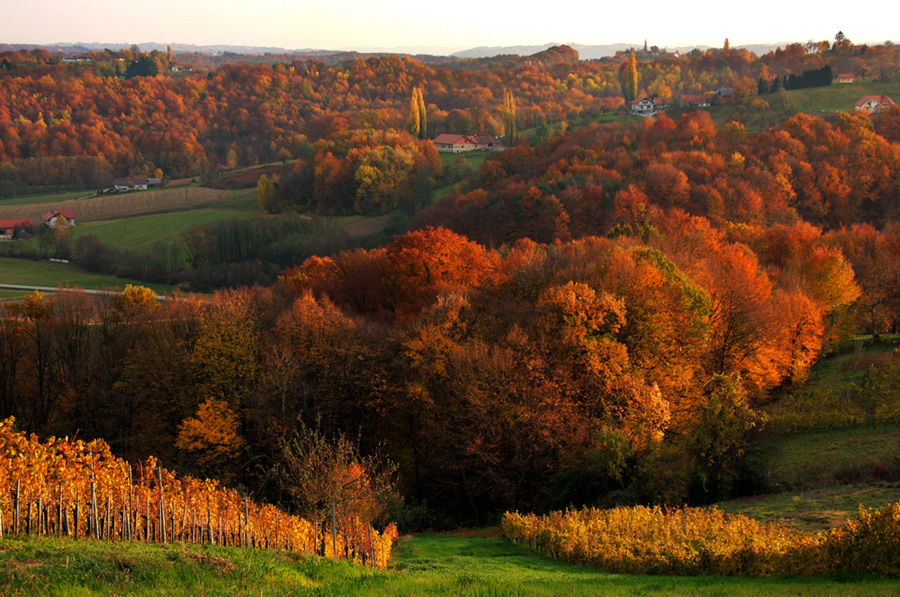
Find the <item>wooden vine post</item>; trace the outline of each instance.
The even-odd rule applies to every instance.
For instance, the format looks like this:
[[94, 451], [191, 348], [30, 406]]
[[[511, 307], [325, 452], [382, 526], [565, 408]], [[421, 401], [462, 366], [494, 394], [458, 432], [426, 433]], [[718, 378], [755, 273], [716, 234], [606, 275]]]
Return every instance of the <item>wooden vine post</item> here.
[[333, 550], [333, 558], [338, 559], [337, 555], [336, 540], [337, 533], [336, 530], [336, 518], [335, 505], [333, 501], [331, 504], [332, 534]]
[[161, 468], [157, 465], [157, 477], [159, 493], [159, 504], [160, 540], [163, 544], [167, 542], [166, 535], [165, 512], [164, 507], [164, 502], [163, 485]]

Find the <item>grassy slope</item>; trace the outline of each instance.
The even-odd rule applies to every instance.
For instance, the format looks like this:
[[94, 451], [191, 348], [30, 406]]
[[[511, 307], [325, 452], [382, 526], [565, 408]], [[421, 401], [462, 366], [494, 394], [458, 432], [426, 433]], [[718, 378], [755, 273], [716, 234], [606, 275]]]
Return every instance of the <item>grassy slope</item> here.
[[258, 208], [256, 204], [255, 191], [239, 190], [228, 192], [223, 200], [214, 204], [197, 206], [192, 209], [133, 216], [122, 218], [79, 223], [72, 231], [74, 239], [85, 235], [95, 235], [103, 242], [124, 250], [149, 247], [157, 242], [170, 240], [186, 228], [214, 221], [258, 213]]
[[89, 190], [74, 191], [59, 193], [32, 195], [28, 195], [6, 199], [0, 199], [0, 206], [19, 205], [28, 205], [44, 203], [54, 203], [73, 200], [88, 196], [93, 195], [95, 191]]
[[389, 570], [377, 571], [344, 563], [274, 552], [184, 545], [148, 546], [142, 544], [42, 539], [0, 539], [0, 595], [82, 595], [86, 594], [187, 595], [495, 595], [755, 595], [759, 594], [824, 595], [892, 595], [900, 591], [900, 581], [857, 576], [836, 578], [815, 577], [775, 578], [671, 577], [612, 575], [533, 555], [499, 538], [427, 535], [404, 539]]
[[[47, 261], [36, 261], [24, 259], [0, 258], [0, 282], [9, 284], [53, 287], [68, 286], [92, 289], [119, 289], [130, 283], [150, 287], [159, 292], [164, 293], [172, 290], [171, 286], [159, 284], [153, 284], [87, 272], [72, 264], [54, 263]], [[10, 292], [16, 296], [23, 296], [26, 292]]]
[[900, 425], [879, 425], [852, 427], [847, 429], [817, 430], [785, 435], [765, 440], [764, 447], [769, 454], [767, 472], [772, 482], [786, 488], [810, 488], [863, 481], [874, 468], [890, 463], [900, 452]]
[[854, 109], [855, 102], [865, 95], [877, 95], [888, 94], [896, 99], [900, 98], [900, 81], [882, 82], [872, 81], [848, 84], [836, 84], [826, 87], [820, 87], [788, 91], [794, 112], [839, 111], [849, 111]]
[[900, 485], [886, 485], [882, 486], [845, 486], [750, 497], [719, 503], [718, 507], [727, 512], [746, 515], [768, 523], [778, 521], [787, 523], [796, 528], [806, 531], [816, 532], [842, 526], [849, 520], [858, 517], [860, 506], [869, 509], [879, 509], [891, 503], [900, 501]]

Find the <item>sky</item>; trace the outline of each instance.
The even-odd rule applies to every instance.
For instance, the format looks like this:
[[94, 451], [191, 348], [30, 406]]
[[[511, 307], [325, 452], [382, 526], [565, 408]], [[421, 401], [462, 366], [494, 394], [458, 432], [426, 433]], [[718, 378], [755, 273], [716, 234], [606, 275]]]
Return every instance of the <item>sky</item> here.
[[795, 0], [756, 0], [752, 2], [692, 2], [684, 0], [540, 1], [457, 0], [441, 2], [425, 0], [138, 0], [0, 0], [0, 43], [40, 44], [90, 42], [126, 45], [145, 42], [276, 47], [290, 49], [363, 50], [409, 50], [440, 54], [481, 46], [537, 45], [553, 42], [598, 45], [618, 43], [642, 44], [644, 39], [658, 47], [721, 46], [727, 36], [732, 47], [751, 44], [832, 40], [839, 29], [855, 43], [880, 43], [890, 39], [900, 42], [900, 31], [896, 26], [900, 10], [890, 1], [873, 8], [853, 9], [845, 2], [822, 0], [814, 3]]

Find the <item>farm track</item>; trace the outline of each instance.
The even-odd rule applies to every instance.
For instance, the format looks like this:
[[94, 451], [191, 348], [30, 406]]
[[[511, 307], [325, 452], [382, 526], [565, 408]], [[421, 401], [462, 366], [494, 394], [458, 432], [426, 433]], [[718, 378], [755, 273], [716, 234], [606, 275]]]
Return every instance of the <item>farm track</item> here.
[[44, 212], [55, 209], [74, 209], [76, 223], [80, 221], [103, 220], [138, 214], [185, 208], [219, 201], [224, 196], [224, 191], [215, 189], [192, 187], [155, 190], [64, 201], [35, 204], [0, 206], [0, 219], [31, 219], [36, 223], [40, 222]]

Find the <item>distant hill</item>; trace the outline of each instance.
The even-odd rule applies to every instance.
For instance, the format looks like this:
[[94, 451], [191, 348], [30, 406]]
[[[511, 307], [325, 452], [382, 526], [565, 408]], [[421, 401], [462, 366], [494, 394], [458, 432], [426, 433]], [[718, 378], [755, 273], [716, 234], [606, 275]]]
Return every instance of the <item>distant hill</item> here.
[[[448, 53], [440, 48], [410, 47], [380, 51], [373, 48], [361, 48], [357, 50], [330, 50], [309, 48], [299, 49], [288, 49], [277, 47], [222, 45], [200, 45], [177, 43], [144, 42], [136, 44], [142, 51], [166, 51], [169, 44], [176, 54], [192, 53], [213, 55], [232, 54], [251, 56], [273, 55], [277, 56], [328, 57], [339, 59], [373, 55], [409, 55], [428, 62], [449, 58], [466, 59], [491, 58], [504, 55], [530, 56], [564, 44], [548, 43], [540, 45], [484, 46]], [[51, 52], [69, 55], [130, 47], [130, 43], [76, 42], [72, 43], [38, 44], [20, 44], [0, 43], [0, 51], [32, 50], [42, 48]], [[620, 43], [600, 45], [590, 45], [573, 43], [565, 44], [576, 51], [582, 60], [597, 59], [615, 55], [617, 51], [643, 48], [642, 43]], [[768, 43], [734, 47], [744, 48], [759, 56], [780, 47], [784, 47], [793, 42]], [[710, 45], [672, 47], [664, 48], [671, 52], [677, 51], [683, 54], [694, 49], [707, 50]]]
[[[482, 46], [450, 54], [454, 57], [474, 59], [479, 58], [487, 58], [499, 55], [509, 55], [530, 56], [561, 44], [553, 43], [548, 43], [541, 45], [502, 46]], [[644, 43], [621, 43], [601, 45], [589, 45], [573, 43], [565, 44], [577, 51], [581, 59], [585, 60], [596, 59], [615, 55], [616, 51], [623, 51], [633, 48], [638, 49], [643, 47]], [[743, 46], [736, 46], [736, 48], [744, 48], [758, 55], [764, 54], [779, 47], [784, 47], [793, 42], [781, 42], [769, 44], [758, 44]], [[711, 47], [702, 45], [700, 46], [685, 46], [664, 48], [671, 52], [677, 51], [682, 54], [695, 49], [705, 50]]]

